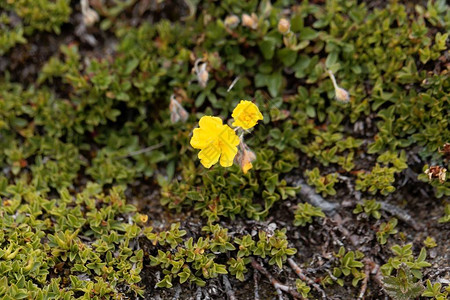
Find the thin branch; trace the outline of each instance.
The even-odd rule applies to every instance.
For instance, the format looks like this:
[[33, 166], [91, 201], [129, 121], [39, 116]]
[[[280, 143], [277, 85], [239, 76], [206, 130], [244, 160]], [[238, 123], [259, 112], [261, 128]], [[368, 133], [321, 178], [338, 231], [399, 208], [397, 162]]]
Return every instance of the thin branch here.
[[314, 289], [322, 295], [322, 299], [327, 299], [326, 293], [324, 291], [320, 286], [311, 279], [304, 274], [300, 267], [296, 264], [294, 260], [290, 258], [287, 259], [290, 266], [302, 281], [306, 282], [309, 285], [314, 287]]
[[134, 156], [144, 153], [152, 151], [162, 147], [164, 144], [165, 143], [160, 143], [135, 151], [131, 152], [126, 155], [118, 157], [118, 159], [131, 157]]
[[366, 292], [370, 275], [370, 270], [371, 268], [368, 261], [365, 261], [365, 267], [364, 272], [365, 276], [362, 282], [361, 289], [358, 298], [358, 300], [360, 300], [364, 299], [365, 292]]
[[258, 278], [258, 273], [256, 272], [255, 271], [253, 276], [254, 278], [254, 285], [255, 287], [254, 292], [255, 296], [254, 300], [260, 300], [259, 295]]
[[223, 275], [223, 281], [226, 292], [227, 295], [229, 300], [236, 300], [236, 298], [234, 294], [234, 292], [227, 276], [225, 275]]
[[277, 292], [280, 296], [279, 291], [283, 291], [288, 293], [292, 296], [297, 299], [303, 299], [301, 295], [293, 288], [288, 286], [281, 283], [276, 279], [261, 265], [253, 259], [252, 259], [251, 263], [253, 268], [254, 268], [266, 276], [277, 291]]
[[388, 212], [393, 215], [394, 215], [399, 219], [406, 223], [412, 227], [417, 231], [423, 230], [423, 226], [422, 226], [415, 222], [415, 220], [404, 210], [398, 207], [393, 205], [386, 202], [380, 202], [381, 206], [381, 209]]
[[240, 78], [238, 75], [232, 82], [227, 90], [227, 92], [230, 92], [231, 90]]
[[306, 201], [317, 207], [321, 208], [322, 211], [326, 214], [330, 216], [332, 216], [337, 213], [335, 212], [339, 205], [336, 203], [329, 202], [325, 200], [321, 196], [316, 193], [314, 189], [302, 181], [298, 181], [301, 188], [299, 193], [302, 198]]

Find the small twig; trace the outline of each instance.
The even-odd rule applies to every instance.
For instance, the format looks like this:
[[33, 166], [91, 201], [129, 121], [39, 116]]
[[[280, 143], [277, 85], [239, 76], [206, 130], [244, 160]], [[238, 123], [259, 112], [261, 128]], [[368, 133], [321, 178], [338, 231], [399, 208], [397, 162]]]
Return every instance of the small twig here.
[[282, 291], [280, 289], [276, 289], [276, 291], [278, 295], [278, 299], [280, 300], [284, 300], [282, 295]]
[[366, 292], [370, 276], [372, 274], [375, 280], [380, 287], [383, 287], [382, 276], [380, 270], [380, 265], [375, 262], [371, 259], [370, 258], [366, 258], [363, 260], [365, 264], [365, 277], [363, 280], [360, 292], [358, 298], [358, 300], [360, 300], [364, 299], [365, 292]]
[[329, 269], [325, 269], [325, 271], [329, 274], [330, 278], [334, 281], [336, 281], [339, 279], [333, 275]]
[[415, 220], [404, 210], [398, 207], [393, 205], [386, 202], [380, 202], [382, 210], [386, 211], [395, 216], [399, 219], [408, 224], [412, 227], [417, 231], [419, 231], [423, 229], [423, 227], [415, 222]]
[[306, 282], [309, 285], [314, 287], [314, 289], [322, 295], [322, 299], [327, 299], [326, 293], [324, 291], [320, 286], [311, 279], [304, 274], [301, 269], [295, 262], [293, 259], [289, 258], [288, 257], [288, 262], [290, 266], [302, 281]]
[[355, 191], [352, 184], [352, 180], [349, 177], [338, 174], [338, 178], [343, 181], [344, 181], [350, 194], [353, 195], [358, 202], [361, 201], [361, 192], [359, 191]]
[[126, 155], [118, 157], [117, 159], [126, 158], [148, 152], [155, 150], [163, 146], [164, 144], [165, 143], [160, 143], [135, 151], [131, 152]]
[[229, 300], [236, 300], [236, 298], [235, 296], [228, 278], [226, 275], [223, 275], [223, 281], [226, 292], [227, 295]]
[[232, 82], [227, 90], [227, 92], [230, 92], [231, 90], [240, 78], [238, 75]]
[[[354, 236], [343, 226], [342, 227], [343, 222], [342, 218], [339, 214], [335, 214], [333, 218], [333, 219], [330, 220], [333, 221], [336, 226], [336, 227], [342, 234], [345, 238], [351, 242], [354, 247], [358, 247], [359, 245], [359, 240]], [[330, 232], [334, 239], [342, 246], [343, 246], [343, 244], [335, 235], [334, 231]]]
[[281, 283], [277, 280], [261, 265], [253, 259], [252, 259], [251, 263], [253, 267], [254, 268], [266, 276], [277, 291], [280, 297], [279, 290], [289, 293], [292, 296], [297, 299], [303, 299], [299, 293], [293, 288], [288, 286]]
[[258, 273], [256, 272], [255, 271], [253, 276], [254, 280], [254, 286], [255, 286], [254, 290], [255, 298], [253, 299], [258, 300], [259, 300], [259, 295], [258, 278]]
[[313, 205], [321, 208], [322, 211], [326, 214], [330, 216], [332, 216], [337, 213], [336, 212], [337, 207], [338, 209], [338, 204], [329, 202], [325, 200], [319, 195], [317, 194], [313, 188], [306, 184], [302, 181], [300, 181], [299, 184], [301, 188], [299, 193], [302, 198]]
[[373, 267], [370, 273], [374, 275], [374, 278], [378, 285], [382, 287], [383, 285], [383, 280], [382, 275], [380, 269], [380, 265], [376, 263], [372, 260], [370, 260]]
[[362, 300], [364, 297], [365, 293], [367, 289], [370, 274], [370, 270], [371, 268], [368, 260], [365, 260], [365, 267], [364, 272], [365, 276], [362, 282], [361, 289], [358, 298], [358, 300]]

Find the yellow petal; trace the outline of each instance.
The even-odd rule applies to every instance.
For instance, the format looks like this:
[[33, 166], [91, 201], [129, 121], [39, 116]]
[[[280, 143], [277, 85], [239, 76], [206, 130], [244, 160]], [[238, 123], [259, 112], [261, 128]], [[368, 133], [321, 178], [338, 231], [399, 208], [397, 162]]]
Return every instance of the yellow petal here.
[[218, 117], [206, 116], [204, 116], [200, 119], [199, 123], [199, 127], [206, 130], [211, 131], [215, 131], [223, 125], [223, 120]]
[[220, 165], [223, 167], [230, 167], [233, 163], [235, 155], [236, 157], [237, 151], [237, 147], [231, 148], [233, 147], [226, 146], [224, 147], [222, 147], [222, 151], [220, 159]]
[[218, 143], [213, 143], [199, 152], [198, 157], [200, 161], [205, 168], [210, 168], [210, 167], [218, 162], [221, 152], [220, 146], [219, 148], [217, 144]]
[[190, 141], [191, 146], [196, 149], [203, 149], [207, 147], [211, 143], [217, 139], [217, 136], [220, 132], [223, 125], [221, 119], [217, 117], [203, 116], [199, 122], [199, 128], [194, 129], [192, 137]]
[[232, 165], [235, 157], [237, 153], [237, 146], [239, 143], [239, 139], [235, 132], [228, 125], [224, 125], [223, 130], [219, 137], [219, 146], [221, 149], [221, 153], [220, 164], [224, 167], [228, 167]]
[[210, 133], [205, 130], [201, 128], [197, 128], [193, 130], [193, 135], [190, 141], [191, 146], [196, 149], [202, 149], [206, 147], [212, 142], [213, 138], [213, 137]]
[[248, 170], [252, 169], [253, 166], [251, 162], [249, 162], [245, 163], [242, 167], [242, 170], [244, 174], [247, 174]]

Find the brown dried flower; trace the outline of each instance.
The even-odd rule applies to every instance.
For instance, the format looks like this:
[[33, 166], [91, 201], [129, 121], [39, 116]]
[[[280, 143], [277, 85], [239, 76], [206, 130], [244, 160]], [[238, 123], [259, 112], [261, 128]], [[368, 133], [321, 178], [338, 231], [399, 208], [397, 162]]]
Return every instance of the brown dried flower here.
[[424, 173], [428, 176], [429, 180], [433, 180], [431, 179], [435, 178], [439, 179], [440, 183], [444, 183], [446, 180], [446, 175], [447, 169], [444, 168], [439, 166], [430, 166]]

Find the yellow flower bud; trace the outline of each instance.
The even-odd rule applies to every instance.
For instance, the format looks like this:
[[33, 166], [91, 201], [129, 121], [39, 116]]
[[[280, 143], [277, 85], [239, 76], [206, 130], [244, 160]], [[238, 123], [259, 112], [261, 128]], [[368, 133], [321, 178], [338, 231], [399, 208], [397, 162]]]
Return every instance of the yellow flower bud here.
[[291, 27], [290, 21], [285, 18], [281, 18], [279, 21], [278, 26], [278, 30], [281, 34], [285, 35], [286, 34], [290, 31], [290, 25]]
[[146, 223], [148, 220], [148, 215], [142, 214], [140, 214], [139, 218], [142, 223]]

